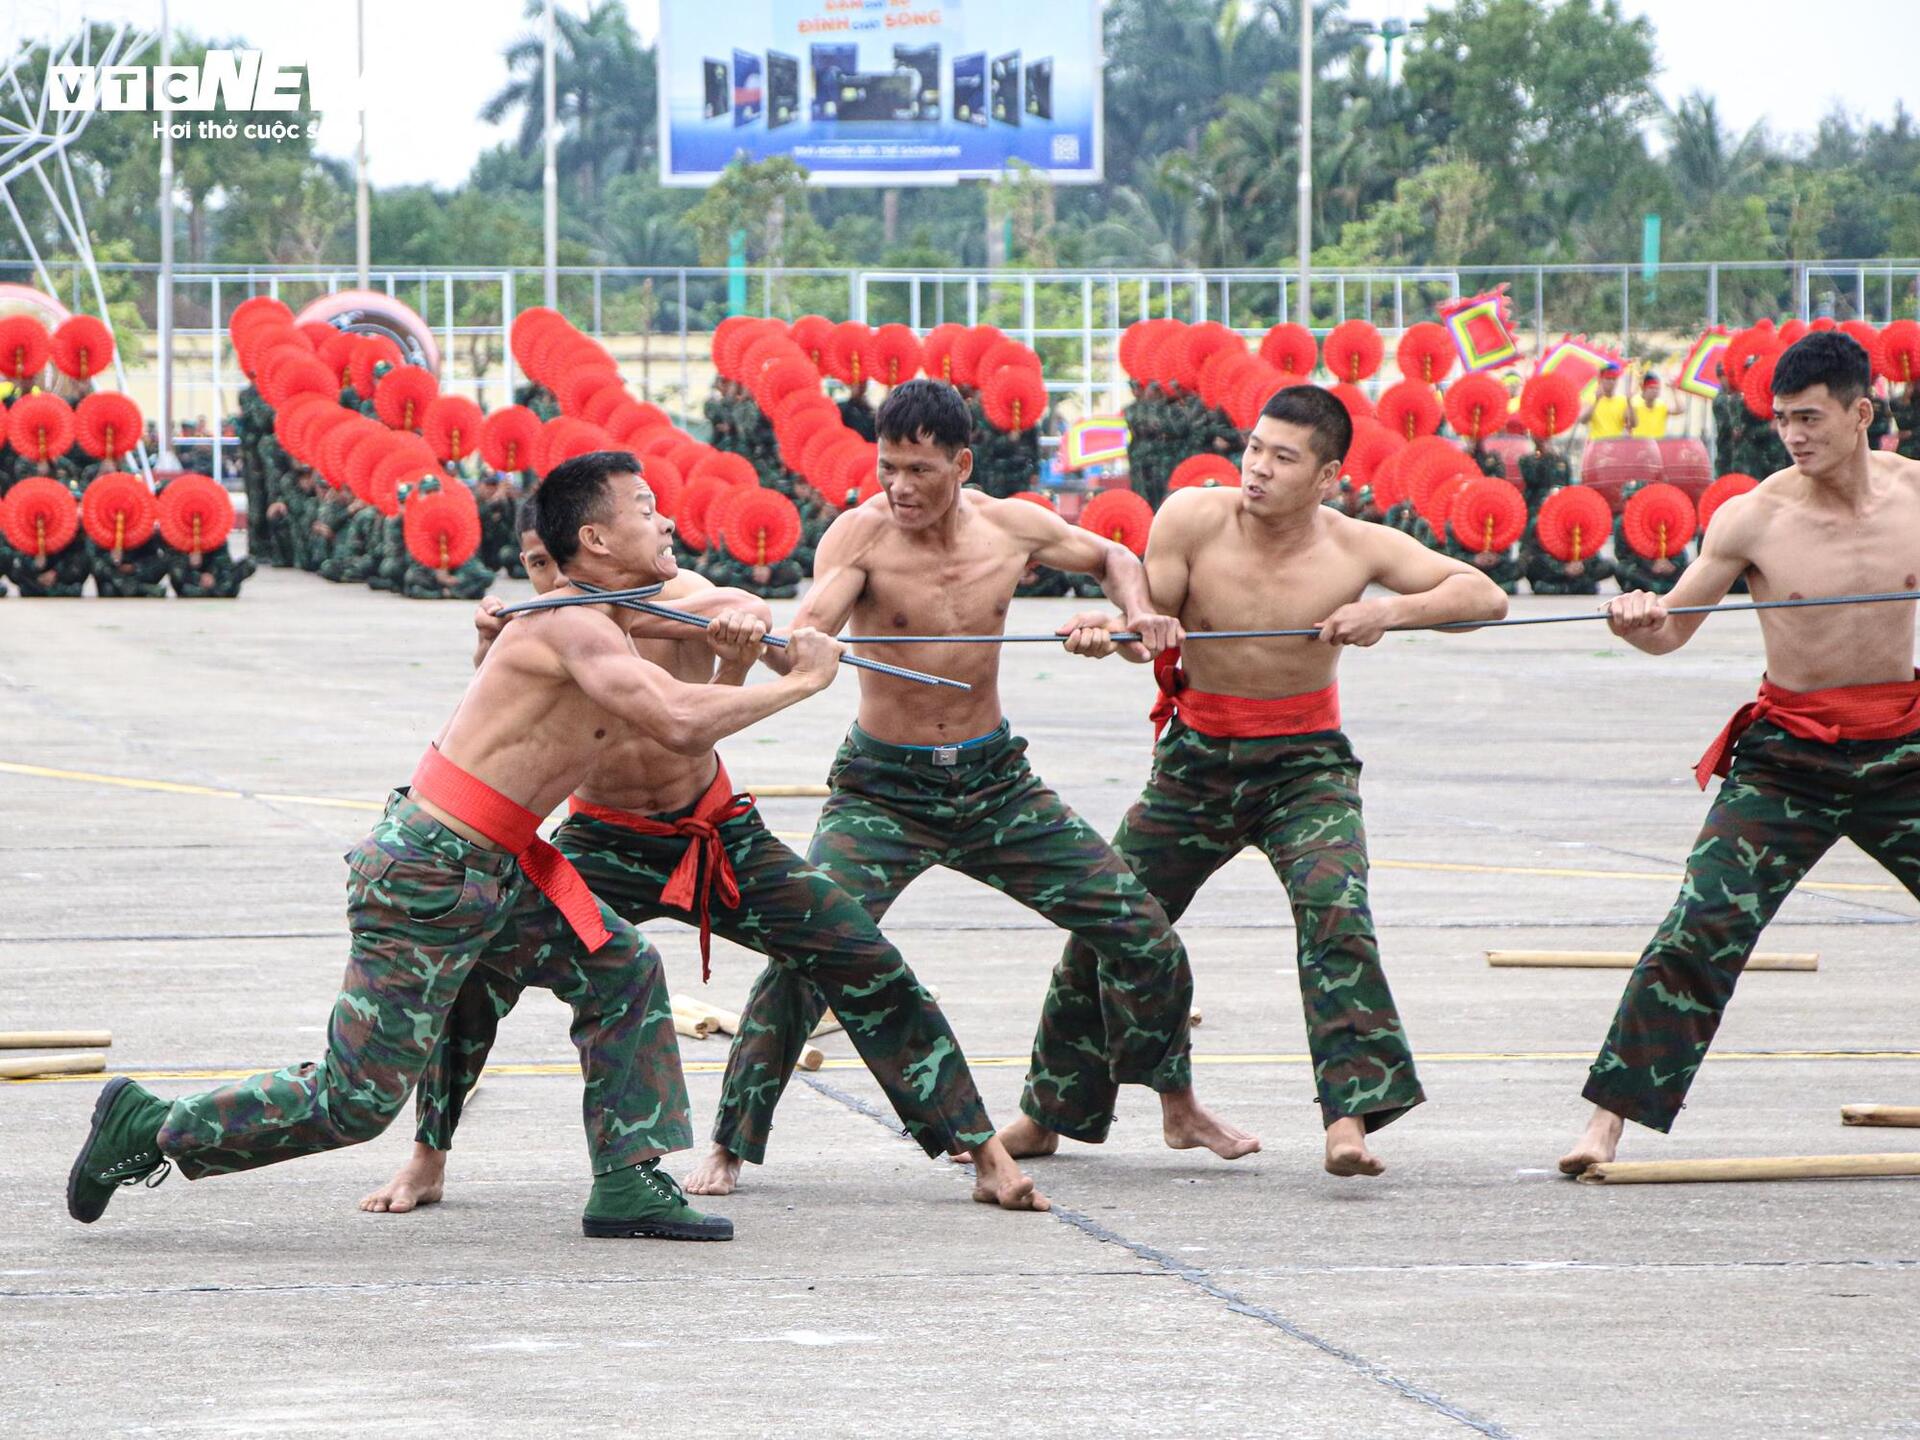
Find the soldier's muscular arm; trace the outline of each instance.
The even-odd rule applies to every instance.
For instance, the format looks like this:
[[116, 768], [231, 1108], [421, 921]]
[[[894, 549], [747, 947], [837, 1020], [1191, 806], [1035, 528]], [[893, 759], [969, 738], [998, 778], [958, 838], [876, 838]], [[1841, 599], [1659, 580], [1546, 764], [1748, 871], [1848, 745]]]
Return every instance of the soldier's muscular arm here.
[[1722, 601], [1750, 564], [1750, 547], [1765, 524], [1765, 500], [1756, 493], [1730, 499], [1716, 511], [1699, 555], [1664, 599], [1645, 591], [1629, 591], [1612, 598], [1607, 607], [1609, 626], [1613, 633], [1644, 652], [1657, 655], [1669, 653], [1685, 644], [1705, 621], [1705, 615], [1669, 615], [1669, 608], [1715, 605]]

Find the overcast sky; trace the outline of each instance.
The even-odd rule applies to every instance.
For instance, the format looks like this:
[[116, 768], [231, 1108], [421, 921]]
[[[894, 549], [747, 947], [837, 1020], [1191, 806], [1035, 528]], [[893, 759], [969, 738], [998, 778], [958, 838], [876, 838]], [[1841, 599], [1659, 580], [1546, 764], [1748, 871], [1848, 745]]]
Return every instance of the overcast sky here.
[[[1920, 102], [1920, 4], [1913, 0], [1840, 0], [1825, 13], [1801, 0], [1656, 0], [1627, 0], [1626, 11], [1653, 17], [1658, 33], [1661, 93], [1670, 100], [1698, 88], [1716, 96], [1726, 121], [1742, 129], [1762, 120], [1782, 135], [1807, 134], [1836, 102], [1868, 117], [1888, 118], [1899, 96]], [[378, 1], [369, 7], [369, 172], [374, 184], [427, 183], [451, 187], [465, 177], [477, 155], [505, 133], [478, 121], [478, 108], [505, 80], [501, 49], [529, 27], [522, 0], [460, 0], [458, 6]], [[352, 71], [355, 9], [351, 0], [172, 0], [174, 26], [208, 37], [242, 37], [255, 47]], [[21, 35], [44, 35], [73, 24], [81, 13], [157, 25], [160, 0], [0, 0], [0, 37], [9, 51]], [[325, 116], [319, 144], [324, 153], [351, 158], [356, 138], [354, 115], [344, 111]], [[1428, 5], [1392, 0], [1351, 0], [1349, 14], [1366, 19], [1423, 15]], [[628, 0], [635, 26], [648, 37], [657, 29], [658, 0]], [[581, 11], [585, 0], [560, 0]]]

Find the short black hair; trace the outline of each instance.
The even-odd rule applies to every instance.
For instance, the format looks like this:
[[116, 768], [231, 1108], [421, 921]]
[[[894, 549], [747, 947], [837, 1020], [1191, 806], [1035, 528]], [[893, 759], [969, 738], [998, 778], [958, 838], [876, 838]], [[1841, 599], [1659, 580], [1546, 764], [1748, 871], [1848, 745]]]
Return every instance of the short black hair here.
[[932, 443], [951, 455], [968, 445], [972, 431], [971, 416], [966, 402], [952, 385], [928, 378], [916, 378], [894, 387], [875, 414], [877, 437], [897, 444]]
[[1300, 384], [1283, 388], [1270, 397], [1262, 408], [1262, 417], [1304, 427], [1311, 432], [1311, 445], [1321, 463], [1344, 461], [1352, 442], [1353, 432], [1352, 419], [1344, 404], [1329, 390], [1314, 384]]
[[516, 510], [516, 534], [521, 535], [539, 530], [539, 507], [536, 493], [530, 493], [522, 498]]
[[610, 518], [612, 499], [607, 483], [616, 475], [643, 473], [640, 461], [631, 452], [601, 451], [580, 455], [559, 464], [540, 482], [536, 490], [535, 528], [556, 566], [564, 568], [578, 553], [581, 526]]
[[1870, 392], [1872, 377], [1871, 361], [1864, 347], [1842, 331], [1812, 332], [1790, 346], [1780, 355], [1773, 373], [1771, 391], [1774, 396], [1794, 394], [1824, 383], [1833, 397], [1847, 407]]

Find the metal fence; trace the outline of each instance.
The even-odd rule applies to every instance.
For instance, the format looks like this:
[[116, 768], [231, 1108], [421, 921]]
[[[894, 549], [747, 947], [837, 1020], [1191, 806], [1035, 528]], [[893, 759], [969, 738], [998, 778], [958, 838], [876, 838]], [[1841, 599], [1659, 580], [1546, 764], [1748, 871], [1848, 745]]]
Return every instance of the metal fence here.
[[[925, 328], [948, 321], [996, 324], [1037, 349], [1063, 414], [1105, 414], [1126, 403], [1126, 380], [1117, 360], [1117, 336], [1136, 319], [1220, 320], [1254, 338], [1277, 321], [1298, 320], [1321, 332], [1347, 318], [1367, 318], [1389, 334], [1432, 314], [1445, 301], [1505, 285], [1516, 329], [1537, 353], [1565, 333], [1583, 334], [1660, 365], [1675, 361], [1704, 326], [1747, 324], [1764, 315], [1859, 317], [1876, 324], [1920, 315], [1920, 259], [1627, 265], [1480, 266], [1316, 272], [1305, 298], [1291, 272], [776, 269], [572, 267], [558, 272], [559, 307], [580, 327], [608, 344], [632, 382], [682, 421], [696, 424], [712, 377], [708, 346], [714, 325], [733, 312], [792, 319], [806, 313]], [[225, 338], [226, 321], [241, 300], [275, 294], [292, 306], [358, 285], [352, 268], [207, 265], [175, 269], [173, 414], [217, 432], [245, 383]], [[372, 271], [370, 284], [412, 307], [439, 337], [443, 387], [493, 406], [507, 403], [518, 380], [505, 338], [510, 318], [543, 294], [539, 268], [384, 269]], [[100, 271], [134, 392], [156, 414], [160, 367], [152, 346], [160, 279], [157, 265], [107, 264]], [[75, 310], [95, 309], [83, 269], [73, 261], [48, 263], [57, 298]], [[39, 285], [38, 275], [26, 261], [0, 260], [0, 279]], [[180, 435], [174, 442], [207, 447], [205, 435]]]

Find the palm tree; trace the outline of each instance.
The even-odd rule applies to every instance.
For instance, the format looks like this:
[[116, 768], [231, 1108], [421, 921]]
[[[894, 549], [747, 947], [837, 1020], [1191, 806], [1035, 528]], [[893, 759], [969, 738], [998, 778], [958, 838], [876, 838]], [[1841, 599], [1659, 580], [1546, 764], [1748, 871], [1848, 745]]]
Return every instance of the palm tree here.
[[1718, 197], [1740, 195], [1762, 179], [1769, 156], [1765, 127], [1758, 123], [1737, 139], [1722, 125], [1714, 97], [1695, 91], [1666, 113], [1665, 124], [1669, 140], [1666, 167], [1680, 197], [1692, 210], [1705, 211]]
[[[606, 179], [650, 165], [657, 153], [657, 77], [654, 49], [642, 46], [631, 26], [623, 0], [593, 0], [584, 17], [556, 10], [556, 121], [562, 136], [556, 161], [559, 169], [578, 182], [582, 202], [591, 202]], [[543, 145], [543, 35], [531, 31], [515, 40], [503, 53], [512, 78], [482, 106], [481, 119], [496, 124], [518, 111], [520, 118], [516, 147], [524, 154], [535, 154]], [[532, 20], [544, 14], [543, 0], [528, 0], [526, 16]]]

